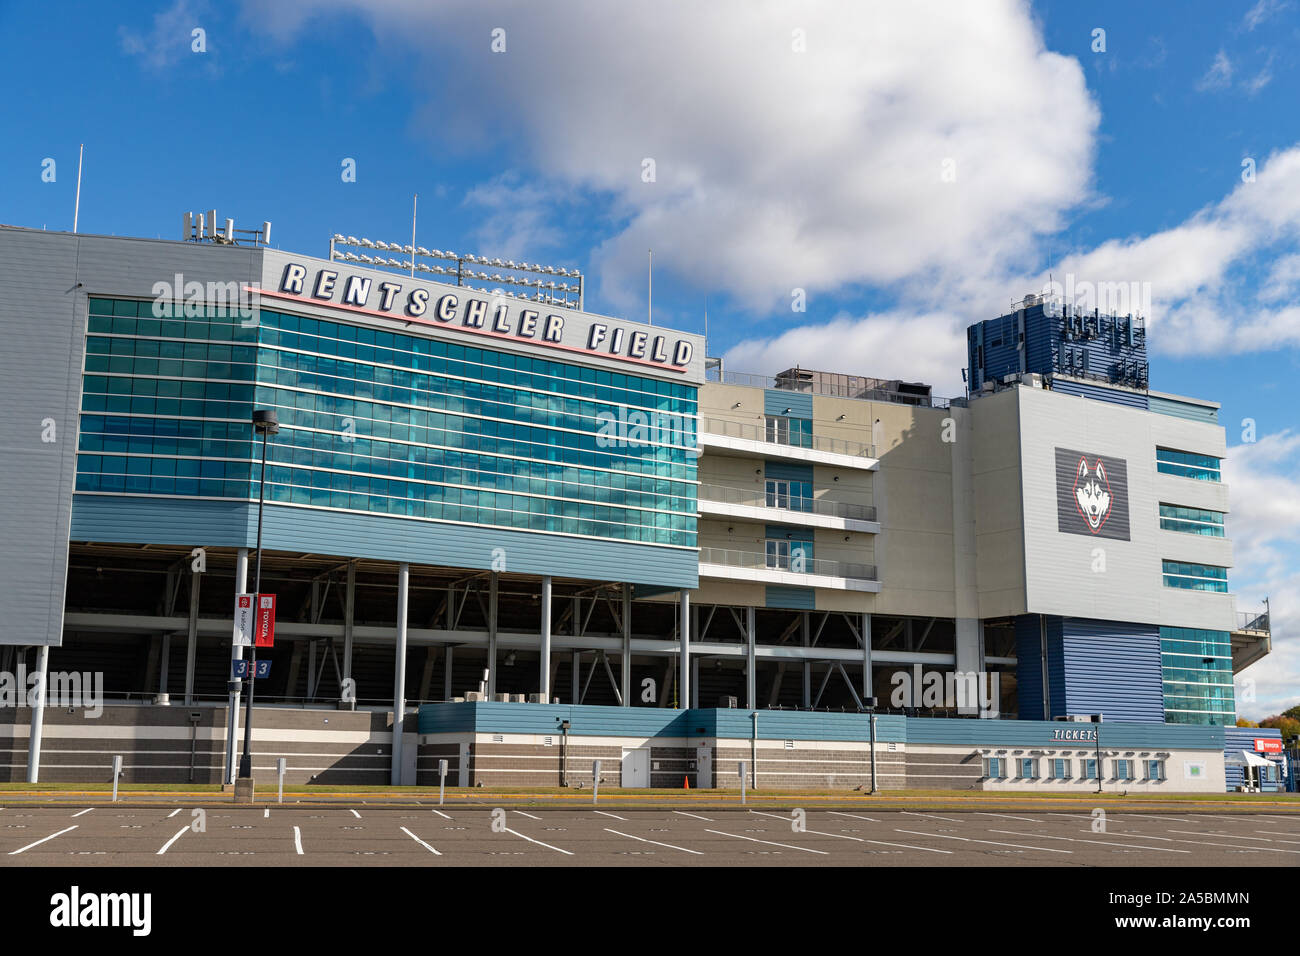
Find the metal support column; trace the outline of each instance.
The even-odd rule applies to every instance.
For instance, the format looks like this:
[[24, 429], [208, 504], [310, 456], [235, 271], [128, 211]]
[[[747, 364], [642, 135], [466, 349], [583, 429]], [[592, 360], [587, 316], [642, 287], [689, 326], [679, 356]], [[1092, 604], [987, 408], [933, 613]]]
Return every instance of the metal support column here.
[[[235, 758], [235, 749], [238, 736], [238, 722], [240, 709], [241, 683], [233, 679], [233, 672], [227, 676], [231, 690], [228, 704], [225, 767], [225, 780], [227, 784], [234, 784], [236, 767]], [[248, 565], [248, 548], [240, 548], [237, 552], [234, 588], [235, 593], [245, 593], [247, 589]], [[232, 650], [232, 660], [243, 660], [243, 646], [233, 645]]]
[[409, 564], [404, 562], [398, 565], [397, 609], [395, 659], [391, 783], [395, 786], [401, 784], [403, 756], [402, 752], [405, 711], [405, 689], [409, 576]]
[[571, 704], [578, 704], [580, 701], [580, 681], [581, 659], [581, 652], [576, 650], [572, 653], [571, 664], [571, 676], [572, 680], [571, 697]]
[[622, 705], [626, 707], [631, 706], [632, 689], [631, 684], [631, 636], [632, 632], [631, 617], [632, 598], [631, 593], [631, 585], [624, 583], [622, 590], [622, 646], [620, 676]]
[[[444, 661], [444, 689], [443, 698], [445, 702], [450, 702], [454, 694], [453, 681], [454, 646], [446, 645]], [[456, 623], [456, 591], [454, 585], [448, 588], [446, 607], [446, 628], [449, 632], [454, 631]]]
[[862, 615], [861, 630], [864, 656], [863, 663], [863, 672], [862, 695], [864, 701], [874, 695], [873, 667], [872, 656], [872, 629], [870, 613], [864, 611]]
[[341, 681], [343, 685], [341, 689], [354, 703], [357, 697], [355, 686], [348, 685], [352, 678], [354, 619], [355, 615], [356, 561], [351, 559], [347, 564], [344, 606], [344, 644]]
[[498, 618], [498, 598], [499, 576], [497, 572], [491, 572], [489, 583], [488, 626], [488, 646], [487, 657], [488, 679], [487, 688], [488, 700], [495, 700], [497, 678]]
[[550, 674], [552, 615], [552, 578], [544, 575], [541, 582], [541, 642], [539, 666], [539, 691], [542, 703], [549, 703], [551, 699]]
[[689, 591], [683, 588], [680, 592], [679, 649], [679, 691], [678, 696], [679, 706], [684, 709], [689, 708], [691, 699], [690, 692], [692, 686], [690, 666], [690, 637], [691, 623]]
[[746, 607], [746, 634], [747, 646], [746, 669], [746, 708], [754, 712], [757, 706], [756, 681], [756, 632], [755, 609], [752, 605]]
[[191, 570], [190, 603], [188, 623], [185, 680], [184, 685], [184, 701], [186, 706], [192, 705], [195, 670], [201, 577], [201, 572]]
[[[802, 707], [808, 710], [811, 706], [811, 663], [806, 657], [802, 662]], [[801, 628], [802, 632], [802, 645], [807, 649], [810, 645], [810, 615], [805, 610], [802, 614]]]
[[29, 745], [29, 755], [27, 775], [27, 783], [39, 783], [39, 774], [45, 705], [48, 687], [48, 663], [49, 645], [41, 645], [38, 650], [36, 667], [38, 680], [36, 685], [37, 699], [32, 709]]

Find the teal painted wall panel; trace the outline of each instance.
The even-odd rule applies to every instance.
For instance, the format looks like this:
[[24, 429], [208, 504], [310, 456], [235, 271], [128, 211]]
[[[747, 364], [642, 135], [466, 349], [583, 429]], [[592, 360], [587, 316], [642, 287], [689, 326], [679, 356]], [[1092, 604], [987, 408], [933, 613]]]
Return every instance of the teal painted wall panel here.
[[812, 465], [803, 465], [773, 461], [764, 461], [764, 477], [768, 479], [807, 482], [811, 483], [814, 479], [813, 469]]
[[1149, 399], [1148, 407], [1150, 411], [1187, 420], [1212, 424], [1219, 424], [1218, 408], [1181, 402], [1152, 395]]
[[[813, 397], [811, 393], [801, 393], [783, 390], [768, 389], [764, 390], [764, 415], [786, 416], [791, 418], [808, 419], [813, 419]], [[789, 412], [784, 411], [788, 408]]]
[[[670, 710], [661, 708], [488, 703], [427, 704], [420, 708], [418, 726], [421, 734], [459, 732], [557, 734], [560, 720], [570, 719], [572, 736], [683, 737], [749, 739], [754, 730], [752, 711], [745, 709]], [[907, 718], [897, 715], [877, 716], [877, 741], [965, 747], [1087, 749], [1093, 740], [1052, 740], [1055, 732], [1092, 731], [1096, 725], [1071, 722], [942, 718]], [[869, 717], [865, 714], [759, 710], [758, 737], [764, 740], [815, 740], [864, 742], [870, 739]], [[1102, 723], [1101, 730], [1102, 749], [1192, 750], [1223, 751], [1225, 744], [1224, 728], [1188, 725]]]
[[788, 608], [804, 610], [815, 610], [815, 589], [786, 586], [767, 585], [765, 589], [765, 606], [769, 608]]
[[[322, 511], [270, 504], [265, 507], [264, 546], [270, 550], [284, 550], [485, 570], [492, 569], [494, 548], [502, 548], [507, 572], [614, 581], [677, 588], [698, 587], [698, 551], [684, 549], [424, 521], [380, 515]], [[198, 546], [255, 547], [257, 506], [242, 502], [76, 495], [73, 502], [71, 541], [172, 544]]]

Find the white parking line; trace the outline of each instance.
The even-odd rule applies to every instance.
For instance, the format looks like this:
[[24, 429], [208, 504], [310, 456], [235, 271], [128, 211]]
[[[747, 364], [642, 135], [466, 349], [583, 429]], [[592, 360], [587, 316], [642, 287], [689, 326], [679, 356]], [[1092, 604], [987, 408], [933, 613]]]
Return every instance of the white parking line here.
[[879, 841], [842, 834], [835, 834], [822, 831], [808, 830], [804, 832], [813, 834], [865, 843], [931, 852], [951, 855], [953, 851], [883, 841]]
[[449, 820], [453, 819], [450, 816], [438, 810], [434, 809], [432, 812], [445, 819]]
[[294, 832], [294, 840], [296, 853], [299, 855], [304, 855], [304, 852], [302, 848], [300, 828], [296, 824], [293, 828]]
[[[1200, 833], [1192, 831], [1168, 830], [1171, 832], [1214, 837], [1220, 839], [1230, 839], [1275, 842], [1264, 838], [1239, 836], [1234, 834], [1208, 833]], [[1240, 849], [1245, 849], [1296, 854], [1300, 854], [1300, 850], [1295, 850], [1279, 848], [1243, 847], [1232, 844], [1208, 844], [1204, 843], [1201, 845], [1209, 845]], [[1180, 842], [1194, 843], [1199, 841], [1175, 841]]]
[[627, 818], [622, 817], [615, 814], [603, 811], [596, 810], [595, 813], [602, 815], [608, 816], [618, 820], [625, 821]]
[[655, 841], [607, 828], [604, 831], [642, 842], [673, 849], [678, 850], [696, 855], [705, 855], [700, 851], [698, 851]]
[[1259, 814], [1252, 814], [1252, 819], [1259, 819], [1278, 820], [1288, 822], [1296, 822], [1300, 819], [1297, 815], [1287, 816], [1283, 816]]
[[673, 813], [708, 822], [712, 822], [711, 818], [706, 817], [693, 814], [678, 810], [674, 810]]
[[1177, 818], [1169, 816], [1161, 816], [1122, 812], [1120, 815], [1125, 816], [1130, 816], [1160, 821], [1161, 822], [1170, 821], [1187, 823], [1191, 821], [1181, 818]]
[[952, 822], [961, 822], [963, 821], [953, 818], [940, 816], [938, 815], [926, 813], [917, 813], [909, 811], [900, 811], [906, 815], [912, 815], [919, 816], [926, 819], [937, 819]]
[[188, 826], [183, 828], [179, 831], [160, 848], [155, 855], [164, 855], [170, 847], [183, 835], [188, 831], [189, 827]]
[[76, 824], [19, 849], [10, 852], [8, 855], [16, 855], [34, 847], [49, 841], [55, 838], [78, 828]]
[[269, 817], [269, 808], [264, 808], [264, 819], [268, 819]]
[[1051, 839], [1090, 844], [1105, 845], [1164, 852], [1170, 852], [1190, 854], [1190, 851], [1173, 848], [1153, 847], [1141, 845], [1116, 843], [1108, 841], [1094, 840], [1082, 840], [1075, 838], [1037, 834], [1027, 834], [1014, 831], [1005, 831], [993, 829], [990, 832], [1040, 839]]
[[173, 818], [180, 813], [182, 808], [177, 808], [165, 818], [169, 819]]
[[871, 822], [881, 822], [875, 818], [868, 817], [863, 815], [837, 811], [828, 811], [830, 814], [864, 820]]
[[1188, 835], [1192, 835], [1207, 836], [1222, 839], [1232, 839], [1247, 840], [1259, 842], [1278, 842], [1266, 837], [1253, 837], [1235, 834], [1194, 831], [1185, 831], [1177, 829], [1170, 829], [1166, 832]]
[[539, 841], [506, 827], [503, 832], [509, 833], [541, 846], [545, 847], [570, 856], [575, 855], [571, 852]]
[[350, 811], [354, 816], [354, 817], [359, 819], [362, 817], [361, 816], [358, 811], [354, 809], [350, 809]]
[[927, 833], [896, 828], [895, 832], [899, 832], [936, 838], [948, 839], [1022, 849], [1070, 854], [1074, 851], [1062, 850], [1033, 846], [1004, 843], [997, 841], [988, 841], [951, 835]]
[[823, 855], [829, 855], [827, 852], [810, 848], [790, 845], [767, 841], [741, 835], [726, 833], [706, 828], [706, 832], [713, 833], [719, 835], [775, 846]]
[[536, 820], [540, 820], [541, 818], [525, 812], [520, 810], [516, 810], [512, 811], [531, 819]]
[[442, 854], [433, 847], [421, 839], [404, 826], [400, 829], [417, 842], [423, 846], [435, 855], [441, 856]]
[[977, 812], [977, 815], [981, 815], [990, 816], [1036, 823], [1041, 821], [1036, 819], [1004, 814], [988, 812]]
[[81, 816], [92, 811], [95, 808], [91, 807], [92, 808], [87, 808], [72, 815], [73, 819]]
[[[1284, 836], [1300, 836], [1300, 833], [1285, 831], [1275, 831], [1257, 830], [1253, 832]], [[1280, 842], [1290, 842], [1288, 841], [1277, 841]]]

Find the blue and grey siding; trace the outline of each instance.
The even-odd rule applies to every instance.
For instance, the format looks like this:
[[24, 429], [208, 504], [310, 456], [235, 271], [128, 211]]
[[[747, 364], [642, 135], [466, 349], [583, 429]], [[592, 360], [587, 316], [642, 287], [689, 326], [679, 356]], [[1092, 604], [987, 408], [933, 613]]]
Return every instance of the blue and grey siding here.
[[[1159, 628], [1152, 625], [1049, 616], [1041, 626], [1037, 615], [1025, 615], [1016, 621], [1017, 658], [1017, 678], [1020, 717], [1039, 720], [1044, 713], [1042, 672], [1047, 672], [1047, 717], [1103, 713], [1106, 721], [1159, 723], [1164, 721], [1162, 669]], [[1044, 643], [1041, 628], [1047, 632]], [[1045, 643], [1046, 667], [1043, 657]]]

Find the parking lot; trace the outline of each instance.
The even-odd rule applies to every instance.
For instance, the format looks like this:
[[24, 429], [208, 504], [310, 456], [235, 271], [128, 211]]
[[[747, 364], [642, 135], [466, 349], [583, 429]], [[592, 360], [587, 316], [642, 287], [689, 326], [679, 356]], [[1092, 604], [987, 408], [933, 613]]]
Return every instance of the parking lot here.
[[1145, 813], [1113, 811], [1099, 818], [1088, 812], [882, 811], [863, 809], [784, 811], [760, 809], [698, 810], [598, 808], [528, 809], [360, 806], [176, 808], [116, 806], [0, 807], [0, 866], [221, 866], [226, 865], [399, 866], [1000, 866], [1295, 866], [1300, 863], [1300, 818], [1287, 814]]

